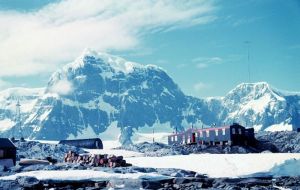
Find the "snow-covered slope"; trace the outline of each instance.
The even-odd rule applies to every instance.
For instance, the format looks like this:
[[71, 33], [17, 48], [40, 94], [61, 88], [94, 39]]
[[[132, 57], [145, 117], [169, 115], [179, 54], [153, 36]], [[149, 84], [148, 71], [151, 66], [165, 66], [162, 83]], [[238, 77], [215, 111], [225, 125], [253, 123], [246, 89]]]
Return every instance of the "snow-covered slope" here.
[[[153, 65], [143, 65], [127, 61], [117, 56], [87, 50], [73, 62], [68, 64], [52, 75], [43, 94], [33, 92], [31, 108], [23, 117], [23, 135], [32, 139], [46, 139], [57, 140], [71, 138], [83, 138], [100, 136], [103, 140], [112, 140], [118, 137], [122, 143], [128, 143], [132, 140], [151, 139], [152, 129], [162, 134], [169, 133], [176, 129], [180, 131], [192, 124], [196, 127], [207, 126], [213, 123], [220, 125], [226, 123], [239, 122], [247, 126], [254, 126], [258, 129], [264, 129], [273, 125], [278, 125], [270, 129], [290, 126], [294, 127], [299, 126], [300, 95], [294, 94], [286, 94], [272, 88], [266, 83], [241, 84], [231, 91], [225, 97], [201, 99], [185, 95], [163, 69]], [[12, 136], [14, 129], [13, 123], [2, 132], [2, 136]], [[0, 94], [1, 105], [8, 100], [7, 96]], [[10, 122], [6, 118], [13, 119], [11, 110], [10, 116], [2, 117], [2, 122]], [[27, 102], [20, 102], [22, 106]], [[5, 113], [6, 108], [0, 115]]]
[[273, 125], [277, 125], [275, 128], [271, 127], [273, 131], [278, 130], [292, 129], [292, 127], [300, 127], [300, 121], [299, 117], [300, 113], [300, 96], [294, 95], [288, 95], [286, 96], [279, 92], [274, 90], [270, 85], [264, 82], [258, 83], [244, 83], [239, 85], [234, 89], [228, 93], [226, 97], [223, 100], [224, 113], [225, 117], [223, 118], [226, 123], [234, 122], [235, 121], [247, 126], [254, 126], [258, 130], [264, 130], [269, 127]]
[[7, 130], [11, 128], [15, 125], [16, 111], [16, 105], [18, 101], [21, 105], [20, 109], [21, 117], [22, 118], [24, 118], [28, 116], [32, 110], [38, 98], [43, 94], [44, 88], [35, 88], [31, 89], [27, 88], [11, 88], [6, 90], [0, 91], [0, 132], [3, 131]]

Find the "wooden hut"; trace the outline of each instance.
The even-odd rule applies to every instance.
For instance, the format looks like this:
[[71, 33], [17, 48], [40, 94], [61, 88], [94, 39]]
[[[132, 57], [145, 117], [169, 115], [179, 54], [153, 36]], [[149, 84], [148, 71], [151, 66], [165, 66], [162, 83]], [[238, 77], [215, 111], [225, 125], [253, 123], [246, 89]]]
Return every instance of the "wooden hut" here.
[[16, 148], [14, 144], [12, 143], [10, 139], [6, 138], [0, 138], [0, 165], [2, 165], [6, 167], [10, 167], [15, 165], [16, 163]]
[[90, 139], [82, 139], [66, 140], [62, 140], [58, 143], [60, 144], [64, 144], [81, 148], [96, 149], [103, 149], [103, 145], [101, 139], [99, 138], [92, 138]]

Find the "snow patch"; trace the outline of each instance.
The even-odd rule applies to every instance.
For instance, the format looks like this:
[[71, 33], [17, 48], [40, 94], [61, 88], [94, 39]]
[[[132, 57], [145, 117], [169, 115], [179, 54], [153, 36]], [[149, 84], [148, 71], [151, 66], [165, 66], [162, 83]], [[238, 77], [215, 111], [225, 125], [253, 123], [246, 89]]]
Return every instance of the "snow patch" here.
[[263, 126], [264, 125], [254, 125], [253, 127], [255, 132], [261, 131], [261, 130]]
[[11, 129], [15, 124], [15, 122], [10, 119], [3, 119], [5, 120], [0, 120], [0, 130], [1, 132], [4, 131]]
[[112, 141], [110, 142], [118, 141], [120, 136], [121, 132], [120, 128], [117, 127], [117, 121], [115, 121], [111, 123], [104, 132], [100, 133], [98, 136], [101, 140], [106, 141]]
[[241, 111], [239, 112], [244, 113], [248, 112], [246, 111], [252, 109], [255, 113], [260, 114], [264, 112], [266, 107], [267, 107], [272, 100], [270, 96], [271, 95], [266, 95], [256, 100], [252, 100], [248, 102], [247, 103], [247, 104], [243, 106]]
[[[292, 159], [300, 159], [300, 154], [286, 153], [266, 153], [264, 154], [200, 154], [182, 155], [159, 157], [138, 157], [128, 158], [125, 160], [136, 166], [143, 167], [168, 168], [174, 168], [194, 171], [202, 174], [206, 174], [210, 177], [231, 177], [233, 178], [240, 177], [252, 174], [259, 172], [266, 172], [271, 171], [274, 166], [282, 164], [287, 160]], [[297, 170], [300, 175], [300, 171], [297, 166], [293, 171]]]
[[277, 124], [273, 124], [275, 125], [269, 126], [269, 127], [264, 130], [266, 131], [272, 132], [281, 131], [291, 131], [293, 130], [293, 126], [290, 124], [286, 124], [282, 122], [283, 123]]
[[155, 142], [167, 143], [168, 141], [167, 136], [173, 133], [174, 131], [174, 129], [170, 127], [170, 122], [167, 122], [162, 124], [157, 121], [158, 122], [155, 122], [153, 126], [150, 126], [146, 125], [137, 129], [133, 129], [133, 135], [131, 138], [134, 143], [149, 142], [153, 142], [153, 137]]

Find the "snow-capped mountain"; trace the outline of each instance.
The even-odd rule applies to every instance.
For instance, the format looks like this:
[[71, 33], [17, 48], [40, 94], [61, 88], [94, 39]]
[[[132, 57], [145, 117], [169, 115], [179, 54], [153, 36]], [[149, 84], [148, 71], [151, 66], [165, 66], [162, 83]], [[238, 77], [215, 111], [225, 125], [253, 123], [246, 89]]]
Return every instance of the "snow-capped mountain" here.
[[[156, 132], [171, 132], [175, 130], [181, 130], [193, 124], [197, 128], [215, 123], [219, 125], [226, 123], [239, 122], [245, 125], [255, 127], [262, 130], [272, 125], [299, 126], [300, 95], [286, 95], [277, 90], [272, 89], [267, 83], [241, 84], [231, 91], [224, 98], [213, 98], [201, 99], [185, 95], [163, 69], [153, 65], [143, 65], [127, 61], [117, 56], [87, 50], [73, 62], [68, 64], [52, 75], [43, 93], [31, 93], [32, 107], [22, 114], [23, 136], [35, 139], [51, 139], [55, 140], [71, 138], [100, 137], [107, 140], [117, 138], [123, 143], [128, 143], [137, 138], [143, 133], [150, 133], [154, 128]], [[16, 136], [14, 127], [1, 127], [3, 136]], [[0, 103], [9, 100], [12, 96], [5, 96], [3, 91], [0, 95]], [[12, 111], [9, 115], [0, 118], [9, 118], [13, 120]], [[1, 110], [0, 116], [4, 115], [5, 111]], [[24, 103], [20, 100], [21, 105]]]
[[117, 136], [121, 133], [121, 142], [126, 143], [130, 138], [134, 130], [138, 130], [142, 127], [157, 125], [167, 123], [174, 128], [182, 129], [183, 113], [187, 103], [187, 98], [169, 76], [163, 70], [156, 66], [150, 65], [145, 66], [135, 63], [129, 62], [121, 58], [101, 53], [86, 51], [77, 59], [52, 75], [46, 88], [45, 92], [37, 101], [30, 115], [24, 119], [24, 127], [23, 135], [38, 139], [56, 139], [56, 140], [69, 138], [95, 136], [106, 131], [112, 135]]
[[274, 89], [268, 84], [264, 82], [259, 83], [244, 83], [239, 85], [234, 89], [227, 94], [222, 101], [222, 105], [224, 109], [224, 116], [219, 119], [224, 120], [227, 124], [235, 121], [243, 124], [247, 126], [254, 126], [256, 130], [272, 130], [281, 129], [292, 130], [292, 127], [300, 127], [300, 120], [299, 116], [300, 112], [300, 95], [286, 95], [275, 89]]

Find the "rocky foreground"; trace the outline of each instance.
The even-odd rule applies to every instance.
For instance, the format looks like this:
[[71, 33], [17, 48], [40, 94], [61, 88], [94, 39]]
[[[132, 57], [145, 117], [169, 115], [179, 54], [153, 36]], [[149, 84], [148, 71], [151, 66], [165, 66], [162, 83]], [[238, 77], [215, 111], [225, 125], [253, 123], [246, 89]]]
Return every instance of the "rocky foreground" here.
[[256, 178], [239, 178], [235, 179], [229, 178], [209, 178], [204, 175], [189, 171], [174, 169], [166, 169], [144, 168], [134, 167], [114, 168], [92, 167], [75, 164], [60, 164], [46, 166], [42, 165], [38, 165], [23, 167], [17, 166], [9, 171], [3, 172], [9, 174], [23, 172], [45, 170], [71, 170], [73, 171], [80, 170], [103, 171], [112, 174], [131, 174], [135, 173], [152, 174], [160, 174], [164, 176], [164, 179], [142, 178], [132, 179], [134, 178], [105, 178], [94, 180], [93, 179], [87, 180], [39, 180], [34, 177], [19, 176], [14, 180], [0, 180], [0, 189], [12, 189], [10, 190], [19, 189], [106, 189], [110, 188], [123, 189], [141, 189], [139, 188], [148, 189], [237, 189], [235, 190], [244, 189], [281, 189], [279, 188], [299, 189], [300, 185], [300, 177], [287, 177], [273, 178], [273, 176]]
[[259, 140], [255, 146], [225, 146], [199, 145], [195, 144], [185, 145], [168, 145], [161, 143], [156, 142], [152, 143], [145, 142], [131, 145], [123, 146], [114, 149], [118, 149], [138, 152], [142, 153], [146, 156], [155, 156], [155, 157], [175, 155], [201, 154], [203, 153], [218, 154], [240, 154], [253, 153], [272, 152], [274, 153], [279, 152], [277, 148], [272, 143], [268, 142], [259, 142]]
[[[39, 164], [22, 166], [18, 165], [9, 169], [0, 167], [0, 177], [9, 176], [26, 172], [37, 171], [70, 171], [75, 173], [82, 171], [99, 171], [111, 174], [112, 177], [101, 177], [96, 179], [92, 178], [88, 179], [66, 180], [40, 179], [36, 176], [18, 176], [12, 180], [0, 180], [0, 190], [9, 189], [104, 189], [112, 188], [119, 189], [211, 189], [284, 189], [300, 189], [300, 177], [278, 177], [262, 175], [254, 175], [259, 177], [231, 178], [210, 178], [205, 175], [190, 171], [168, 168], [164, 169], [150, 168], [143, 168], [134, 166], [113, 168], [107, 167], [95, 167], [91, 165], [86, 165], [78, 163], [67, 163], [63, 162], [64, 155], [70, 150], [79, 153], [85, 153], [84, 150], [66, 145], [44, 144], [37, 142], [30, 141], [28, 142], [20, 142], [16, 143], [18, 150], [18, 158], [35, 159], [44, 159], [49, 156], [59, 161], [52, 165], [45, 165]], [[187, 146], [170, 146], [159, 143], [142, 143], [125, 147], [119, 147], [119, 149], [131, 150], [144, 153], [147, 156], [157, 156], [174, 155], [196, 153], [239, 153], [262, 152], [266, 151], [273, 152], [299, 152], [299, 134], [292, 132], [282, 132], [280, 133], [267, 133], [261, 134], [257, 138], [260, 142], [257, 147], [242, 147], [238, 146], [226, 147], [196, 146], [197, 145]], [[145, 177], [131, 178], [124, 178], [116, 177], [121, 174], [141, 174]], [[157, 178], [148, 177], [152, 175], [158, 175], [163, 177]]]

